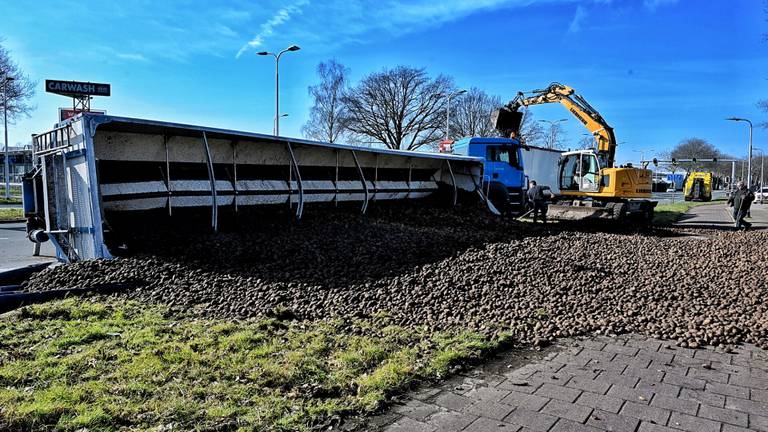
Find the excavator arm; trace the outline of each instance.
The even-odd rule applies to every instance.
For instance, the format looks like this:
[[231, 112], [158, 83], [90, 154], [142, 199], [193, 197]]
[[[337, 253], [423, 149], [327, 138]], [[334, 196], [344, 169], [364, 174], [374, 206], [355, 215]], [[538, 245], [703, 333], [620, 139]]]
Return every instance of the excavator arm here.
[[595, 137], [597, 144], [597, 154], [601, 161], [602, 166], [613, 167], [616, 148], [616, 141], [613, 130], [598, 112], [581, 96], [575, 93], [574, 88], [557, 83], [553, 83], [546, 88], [525, 93], [521, 92], [511, 101], [493, 115], [495, 125], [498, 130], [505, 132], [514, 132], [518, 135], [522, 117], [511, 113], [518, 113], [520, 108], [532, 105], [551, 103], [559, 103], [566, 107]]

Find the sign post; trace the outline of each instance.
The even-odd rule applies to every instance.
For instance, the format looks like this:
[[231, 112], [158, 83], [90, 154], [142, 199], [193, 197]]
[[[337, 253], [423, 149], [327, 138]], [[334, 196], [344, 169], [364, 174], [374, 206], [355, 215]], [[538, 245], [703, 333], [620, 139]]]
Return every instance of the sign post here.
[[[104, 83], [97, 83], [73, 81], [50, 80], [46, 80], [45, 85], [46, 92], [52, 93], [64, 96], [72, 97], [73, 102], [72, 109], [72, 115], [82, 112], [91, 112], [90, 105], [90, 101], [93, 96], [102, 96], [107, 97], [111, 96], [111, 85]], [[60, 122], [64, 113], [60, 110]]]

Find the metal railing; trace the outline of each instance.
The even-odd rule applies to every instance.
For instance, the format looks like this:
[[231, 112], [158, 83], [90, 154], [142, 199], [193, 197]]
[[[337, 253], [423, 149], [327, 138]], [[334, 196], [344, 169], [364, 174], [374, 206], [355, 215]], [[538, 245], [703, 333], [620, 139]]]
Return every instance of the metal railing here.
[[35, 156], [38, 156], [53, 152], [71, 145], [73, 139], [77, 137], [77, 134], [71, 124], [66, 125], [38, 135], [33, 135], [32, 139], [33, 143], [33, 152]]

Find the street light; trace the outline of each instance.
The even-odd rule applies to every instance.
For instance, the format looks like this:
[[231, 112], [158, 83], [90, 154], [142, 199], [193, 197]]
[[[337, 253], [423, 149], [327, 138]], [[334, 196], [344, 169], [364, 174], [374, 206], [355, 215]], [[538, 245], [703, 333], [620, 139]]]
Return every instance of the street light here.
[[551, 124], [550, 125], [550, 139], [547, 146], [549, 148], [554, 148], [555, 130], [555, 125], [561, 122], [565, 122], [569, 119], [561, 119], [553, 121], [549, 120], [545, 120], [543, 119], [538, 121]]
[[9, 166], [8, 139], [7, 112], [8, 97], [7, 92], [9, 83], [13, 81], [15, 78], [7, 75], [3, 81], [3, 108], [4, 130], [4, 169], [5, 191], [5, 199], [10, 200], [10, 189]]
[[292, 45], [287, 48], [281, 51], [277, 54], [271, 52], [263, 51], [257, 53], [257, 55], [264, 56], [268, 55], [272, 55], [275, 59], [275, 113], [273, 133], [275, 136], [279, 136], [279, 121], [280, 117], [279, 112], [279, 61], [282, 55], [286, 52], [292, 51], [296, 51], [300, 50], [300, 47], [296, 45]]
[[641, 165], [644, 158], [644, 153], [647, 152], [651, 152], [655, 150], [651, 148], [647, 149], [643, 149], [633, 150], [633, 152], [640, 153], [640, 159]]
[[452, 93], [438, 93], [433, 96], [438, 97], [447, 97], [446, 121], [446, 125], [445, 138], [447, 140], [449, 139], [450, 123], [450, 101], [452, 97], [458, 96], [467, 92], [467, 90], [463, 89]]
[[725, 120], [736, 121], [747, 122], [749, 125], [749, 131], [750, 129], [749, 138], [748, 163], [747, 166], [747, 187], [751, 189], [751, 173], [752, 151], [752, 135], [753, 127], [752, 123], [749, 119], [733, 117], [730, 117]]

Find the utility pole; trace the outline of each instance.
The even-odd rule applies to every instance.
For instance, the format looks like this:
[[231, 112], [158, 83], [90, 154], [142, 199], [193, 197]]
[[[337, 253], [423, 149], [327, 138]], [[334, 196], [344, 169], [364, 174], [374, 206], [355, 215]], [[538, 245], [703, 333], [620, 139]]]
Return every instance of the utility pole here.
[[275, 136], [279, 136], [279, 121], [280, 117], [279, 100], [279, 61], [282, 55], [286, 52], [300, 50], [300, 47], [296, 45], [292, 45], [277, 54], [265, 51], [258, 52], [257, 55], [263, 56], [270, 55], [275, 58], [275, 115], [274, 120], [273, 133]]

